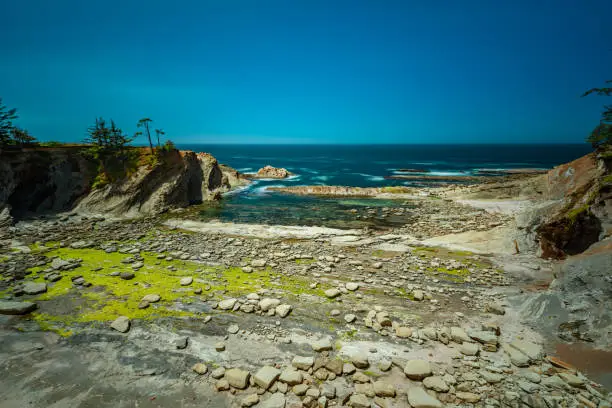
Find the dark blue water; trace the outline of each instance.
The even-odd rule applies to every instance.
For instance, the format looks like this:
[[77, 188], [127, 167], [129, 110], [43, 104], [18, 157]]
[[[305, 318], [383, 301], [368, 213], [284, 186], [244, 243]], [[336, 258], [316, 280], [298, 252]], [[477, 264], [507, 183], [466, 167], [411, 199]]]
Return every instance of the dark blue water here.
[[339, 226], [336, 221], [343, 219], [355, 224], [350, 215], [350, 210], [360, 203], [371, 206], [386, 205], [390, 203], [371, 200], [366, 201], [304, 197], [294, 197], [266, 191], [269, 186], [336, 185], [366, 187], [408, 185], [427, 185], [427, 182], [385, 179], [386, 176], [416, 173], [401, 173], [399, 169], [417, 169], [428, 175], [472, 175], [479, 169], [550, 168], [575, 159], [591, 151], [589, 144], [556, 145], [229, 145], [184, 144], [177, 146], [181, 149], [210, 153], [223, 163], [243, 172], [254, 172], [266, 165], [286, 168], [296, 176], [283, 180], [258, 180], [248, 188], [228, 196], [220, 203], [204, 207], [201, 216], [206, 219], [219, 219], [224, 221]]

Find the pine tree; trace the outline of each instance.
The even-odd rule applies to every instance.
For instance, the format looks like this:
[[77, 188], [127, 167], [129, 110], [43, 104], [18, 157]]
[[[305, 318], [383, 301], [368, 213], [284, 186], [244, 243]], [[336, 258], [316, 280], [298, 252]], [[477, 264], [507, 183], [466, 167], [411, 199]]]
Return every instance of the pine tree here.
[[161, 136], [165, 135], [165, 131], [164, 133], [163, 129], [155, 129], [156, 134], [157, 138], [157, 147], [160, 148], [161, 146], [160, 140], [160, 136]]
[[[146, 136], [147, 136], [151, 151], [152, 154], [153, 152], [153, 146], [150, 132], [149, 125], [152, 121], [152, 119], [148, 118], [143, 118], [138, 121], [137, 126], [139, 128], [144, 128]], [[142, 132], [137, 132], [137, 135], [142, 134]]]
[[31, 135], [27, 130], [15, 127], [11, 130], [11, 134], [12, 138], [17, 144], [22, 145], [27, 145], [36, 142], [36, 138]]
[[2, 103], [2, 99], [0, 97], [0, 146], [6, 145], [10, 143], [11, 139], [11, 132], [14, 127], [12, 121], [18, 118], [16, 109], [9, 109]]
[[[591, 133], [587, 138], [587, 142], [591, 143], [594, 148], [612, 145], [612, 105], [604, 105], [604, 110], [599, 124]], [[602, 88], [593, 88], [585, 92], [582, 96], [586, 96], [592, 94], [603, 96], [612, 96], [612, 87], [604, 87]], [[612, 84], [612, 80], [606, 81], [607, 84]]]

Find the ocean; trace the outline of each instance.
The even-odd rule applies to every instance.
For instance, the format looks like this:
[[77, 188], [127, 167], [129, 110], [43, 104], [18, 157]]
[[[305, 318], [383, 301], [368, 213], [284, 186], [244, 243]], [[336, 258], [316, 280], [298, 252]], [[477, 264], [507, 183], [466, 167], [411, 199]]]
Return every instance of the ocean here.
[[335, 185], [366, 187], [382, 186], [427, 185], [426, 181], [385, 179], [385, 176], [420, 173], [405, 173], [400, 170], [419, 170], [428, 175], [469, 176], [482, 169], [495, 170], [526, 168], [548, 169], [575, 159], [593, 150], [589, 144], [525, 145], [308, 145], [234, 145], [178, 144], [180, 149], [211, 153], [222, 163], [230, 166], [241, 172], [254, 172], [266, 165], [285, 168], [296, 175], [285, 180], [258, 180], [247, 188], [225, 196], [222, 202], [202, 205], [200, 217], [205, 220], [214, 219], [224, 221], [298, 225], [322, 225], [338, 227], [363, 227], [363, 222], [356, 222], [349, 212], [355, 205], [377, 207], [393, 204], [384, 200], [350, 200], [335, 198], [297, 197], [266, 191], [269, 186]]

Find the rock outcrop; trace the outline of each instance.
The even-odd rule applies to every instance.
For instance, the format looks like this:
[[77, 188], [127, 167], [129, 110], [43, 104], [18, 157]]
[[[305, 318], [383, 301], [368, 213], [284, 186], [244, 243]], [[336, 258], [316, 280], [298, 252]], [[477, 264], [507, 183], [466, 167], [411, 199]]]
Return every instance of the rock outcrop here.
[[377, 196], [385, 194], [414, 194], [415, 190], [411, 188], [402, 186], [392, 187], [357, 187], [335, 186], [291, 186], [287, 187], [270, 187], [269, 190], [290, 194], [305, 196], [310, 195], [316, 196], [363, 197], [368, 197]]
[[10, 225], [13, 217], [19, 218], [28, 213], [52, 212], [69, 209], [82, 197], [88, 193], [96, 173], [96, 166], [89, 162], [80, 154], [83, 148], [64, 147], [62, 148], [6, 150], [0, 151], [0, 227]]
[[79, 211], [97, 213], [109, 213], [118, 215], [133, 216], [141, 213], [154, 214], [161, 213], [172, 208], [184, 207], [192, 204], [199, 203], [211, 196], [219, 188], [224, 188], [221, 184], [221, 172], [215, 159], [211, 155], [202, 156], [202, 162], [198, 155], [192, 152], [183, 152], [175, 151], [166, 156], [163, 162], [152, 167], [148, 166], [142, 166], [132, 175], [116, 182], [92, 191], [80, 201], [76, 209]]
[[248, 174], [252, 178], [268, 178], [281, 179], [289, 177], [292, 174], [284, 168], [276, 168], [267, 164], [266, 166], [258, 170], [258, 172], [254, 174]]
[[604, 158], [596, 154], [592, 153], [569, 163], [554, 168], [546, 176], [546, 188], [545, 193], [548, 199], [560, 201], [561, 205], [549, 213], [547, 217], [536, 229], [537, 236], [541, 249], [542, 257], [559, 259], [567, 256], [581, 253], [594, 243], [609, 235], [612, 221], [612, 183], [606, 177], [609, 173], [609, 165]]
[[30, 213], [58, 212], [74, 209], [91, 213], [107, 213], [124, 216], [161, 213], [167, 210], [218, 198], [221, 193], [229, 191], [234, 183], [239, 186], [246, 181], [239, 173], [228, 167], [222, 167], [211, 154], [177, 151], [168, 152], [153, 164], [141, 164], [130, 174], [102, 187], [94, 188], [94, 183], [98, 170], [96, 164], [86, 159], [83, 146], [72, 147], [66, 146], [57, 148], [40, 148], [8, 150], [0, 152], [0, 227], [6, 227], [12, 224], [14, 218], [18, 219]]

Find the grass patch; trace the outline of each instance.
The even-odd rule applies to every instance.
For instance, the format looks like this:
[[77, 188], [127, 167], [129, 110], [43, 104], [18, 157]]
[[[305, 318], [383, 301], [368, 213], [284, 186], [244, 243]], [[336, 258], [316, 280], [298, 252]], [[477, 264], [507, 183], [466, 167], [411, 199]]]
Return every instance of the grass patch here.
[[300, 258], [294, 260], [297, 265], [309, 265], [313, 264], [317, 262], [316, 259]]

